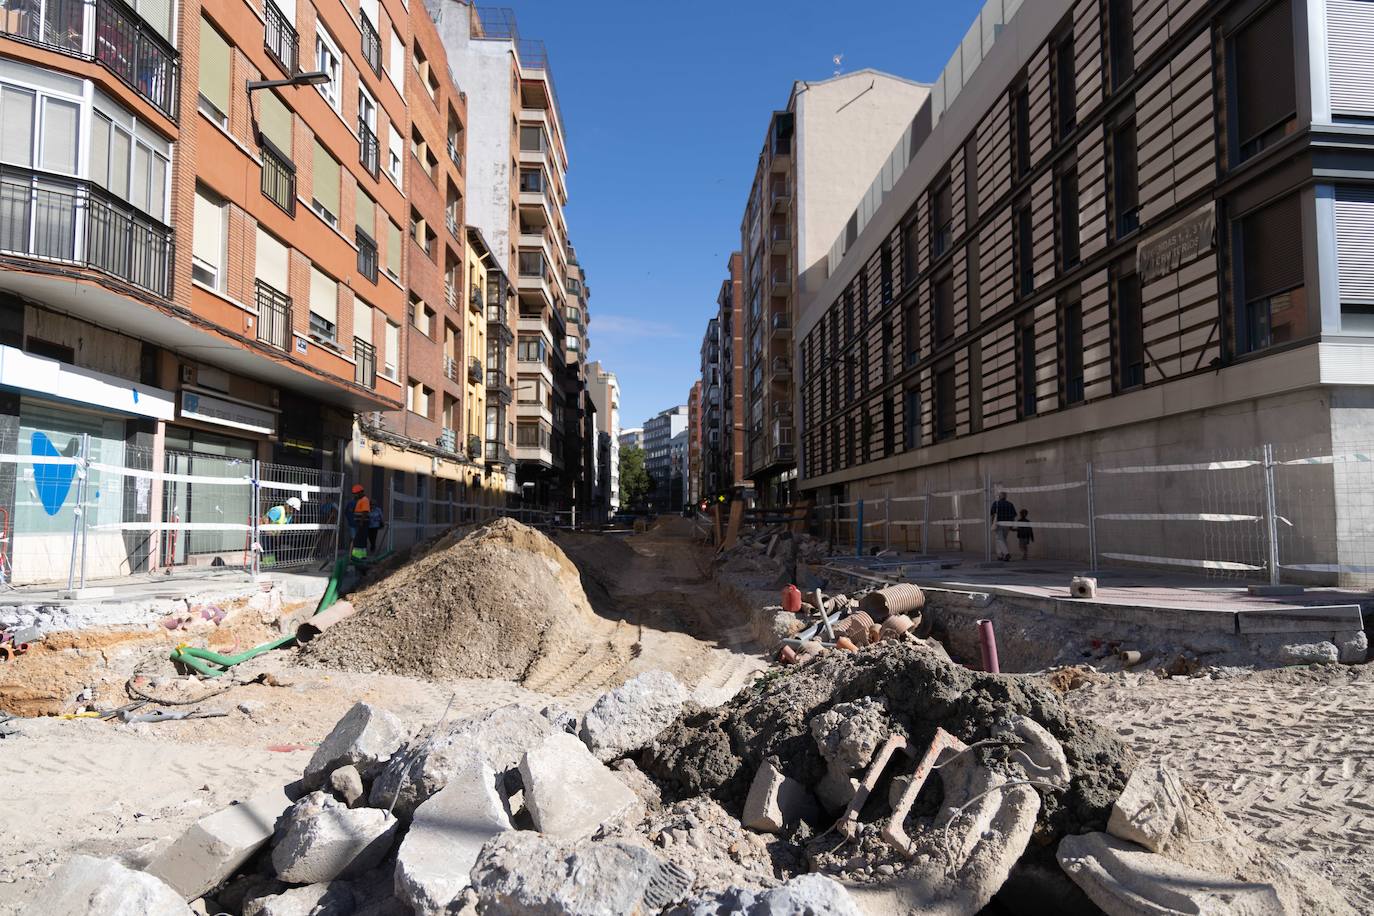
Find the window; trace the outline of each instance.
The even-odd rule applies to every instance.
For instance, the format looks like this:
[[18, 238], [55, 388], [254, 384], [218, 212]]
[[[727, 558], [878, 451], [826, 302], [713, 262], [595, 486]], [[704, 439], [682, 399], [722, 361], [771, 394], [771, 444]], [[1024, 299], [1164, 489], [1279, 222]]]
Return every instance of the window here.
[[883, 434], [882, 439], [883, 457], [894, 454], [895, 450], [895, 397], [889, 397], [883, 400]]
[[436, 172], [438, 164], [438, 160], [427, 141], [418, 129], [412, 128], [411, 149], [412, 153], [421, 166], [425, 173], [432, 181], [436, 181]]
[[207, 19], [202, 18], [200, 22], [200, 52], [198, 105], [201, 112], [221, 127], [227, 127], [230, 95], [230, 56], [228, 43]]
[[1082, 309], [1078, 290], [1076, 288], [1067, 293], [1061, 311], [1061, 333], [1063, 352], [1064, 385], [1062, 391], [1062, 404], [1075, 404], [1085, 399]]
[[946, 271], [933, 285], [933, 318], [935, 338], [937, 345], [951, 339], [955, 334], [954, 319], [954, 298], [953, 275], [951, 271]]
[[904, 449], [909, 450], [917, 448], [919, 444], [920, 420], [920, 404], [919, 389], [911, 387], [904, 391]]
[[410, 218], [410, 234], [415, 243], [422, 248], [429, 257], [433, 260], [436, 244], [437, 235], [428, 225], [426, 220], [412, 207]]
[[1015, 231], [1016, 274], [1017, 278], [1016, 289], [1018, 295], [1025, 296], [1033, 293], [1035, 285], [1034, 254], [1032, 213], [1029, 202], [1023, 202], [1017, 207], [1014, 227]]
[[1061, 174], [1058, 179], [1059, 218], [1060, 228], [1060, 254], [1062, 267], [1068, 269], [1078, 264], [1080, 259], [1079, 212], [1078, 179], [1076, 171], [1071, 170]]
[[1133, 0], [1108, 0], [1109, 51], [1111, 68], [1112, 88], [1118, 88], [1134, 74], [1133, 22]]
[[[171, 145], [102, 93], [96, 90], [91, 121], [91, 131], [89, 176], [95, 183], [161, 221], [167, 222], [167, 188]], [[55, 107], [54, 100], [44, 100], [46, 141], [48, 145], [64, 144], [66, 151], [76, 150], [75, 113], [72, 109], [70, 120], [64, 116], [68, 109]], [[11, 129], [13, 124], [7, 108], [3, 122]], [[25, 124], [20, 135], [27, 136], [29, 132]]]
[[919, 361], [920, 341], [920, 327], [919, 308], [914, 301], [906, 310], [904, 314], [904, 332], [906, 352], [905, 359], [906, 366], [913, 366]]
[[316, 86], [320, 93], [337, 112], [341, 109], [342, 99], [342, 56], [336, 44], [321, 25], [317, 24], [316, 39], [316, 71], [322, 71], [329, 75], [329, 81]]
[[[378, 278], [378, 253], [376, 241], [361, 223], [355, 227], [355, 240], [357, 247], [357, 267], [359, 274], [371, 282], [376, 282]], [[360, 201], [366, 196], [359, 193]]]
[[965, 218], [966, 228], [971, 231], [978, 217], [977, 164], [976, 138], [971, 138], [963, 145], [964, 175], [964, 192]]
[[403, 137], [395, 124], [388, 121], [388, 143], [387, 172], [391, 179], [400, 187], [402, 181], [403, 156], [404, 146]]
[[905, 285], [909, 286], [919, 274], [919, 223], [914, 219], [904, 225], [902, 232], [903, 256], [903, 273]]
[[1299, 197], [1294, 194], [1239, 220], [1239, 235], [1241, 274], [1237, 300], [1241, 305], [1237, 317], [1238, 349], [1242, 354], [1302, 339], [1308, 335], [1307, 305], [1304, 286], [1302, 221]]
[[262, 162], [261, 191], [263, 195], [288, 214], [294, 214], [296, 195], [295, 165], [292, 159], [293, 114], [272, 90], [257, 93], [259, 139], [261, 144], [260, 155]]
[[398, 90], [403, 92], [405, 67], [405, 45], [396, 30], [392, 28], [389, 35], [389, 45], [386, 68], [389, 77]]
[[1019, 371], [1017, 388], [1019, 396], [1020, 416], [1024, 418], [1035, 416], [1037, 409], [1037, 375], [1035, 330], [1033, 321], [1027, 316], [1018, 321], [1016, 332], [1016, 358]]
[[1335, 228], [1341, 316], [1340, 327], [1341, 333], [1368, 335], [1374, 332], [1374, 274], [1368, 254], [1369, 226], [1374, 225], [1374, 191], [1349, 185], [1335, 188]]
[[522, 362], [544, 364], [547, 353], [547, 347], [542, 335], [520, 335], [517, 344], [517, 361]]
[[318, 341], [335, 344], [337, 339], [338, 284], [335, 280], [312, 265], [310, 278], [309, 327], [310, 335]]
[[341, 172], [339, 164], [316, 139], [313, 148], [313, 171], [312, 208], [322, 220], [332, 227], [337, 227], [340, 208], [340, 196]]
[[400, 326], [387, 319], [384, 329], [382, 375], [391, 380], [396, 381], [398, 377]]
[[894, 296], [894, 291], [892, 271], [892, 256], [891, 247], [885, 239], [880, 244], [880, 277], [882, 296], [882, 305], [891, 304]]
[[426, 337], [432, 338], [436, 314], [427, 304], [412, 294], [410, 298], [410, 315], [412, 326]]
[[983, 407], [981, 385], [982, 371], [981, 344], [975, 341], [969, 348], [968, 352], [969, 358], [969, 411], [970, 415], [969, 426], [971, 432], [978, 432], [982, 430], [983, 422]]
[[519, 176], [519, 190], [523, 193], [543, 193], [545, 186], [544, 178], [542, 171], [538, 169], [521, 169]]
[[1058, 137], [1062, 141], [1072, 133], [1076, 125], [1076, 76], [1072, 29], [1062, 36], [1055, 45], [1055, 75], [1054, 88]]
[[400, 227], [388, 219], [386, 243], [387, 243], [385, 270], [390, 277], [398, 282], [400, 278], [402, 258], [402, 235]]
[[361, 50], [364, 58], [375, 74], [380, 75], [382, 71], [382, 44], [376, 25], [380, 21], [378, 0], [361, 0], [360, 7], [359, 27], [361, 36]]
[[1136, 131], [1134, 119], [1118, 127], [1112, 136], [1112, 160], [1113, 164], [1112, 187], [1116, 222], [1117, 238], [1124, 238], [1139, 228], [1139, 210]]
[[953, 210], [952, 187], [950, 179], [947, 174], [937, 185], [931, 196], [930, 202], [931, 212], [931, 257], [936, 259], [948, 250], [953, 240], [954, 215]]
[[[408, 411], [429, 419], [434, 393], [433, 389], [411, 378], [407, 387], [406, 406]], [[422, 481], [424, 477], [417, 478]]]
[[1236, 133], [1233, 162], [1243, 161], [1296, 130], [1297, 96], [1291, 2], [1281, 0], [1240, 28], [1231, 38], [1231, 95], [1235, 102], [1234, 122]]
[[380, 166], [379, 145], [377, 134], [377, 103], [360, 83], [358, 94], [358, 131], [360, 151], [360, 162], [371, 176], [378, 176]]
[[973, 328], [978, 324], [981, 316], [980, 297], [980, 246], [979, 239], [973, 235], [969, 240], [966, 251], [966, 288], [965, 295], [968, 327]]
[[1125, 390], [1143, 385], [1145, 380], [1144, 370], [1143, 319], [1140, 282], [1137, 274], [1132, 273], [1118, 277], [1116, 284], [1117, 316], [1118, 390]]
[[419, 76], [426, 91], [433, 100], [438, 93], [438, 82], [422, 49], [416, 44], [413, 50], [412, 62], [415, 72]]
[[266, 0], [263, 7], [265, 49], [283, 72], [289, 75], [296, 73], [298, 69], [299, 37], [294, 27], [295, 19], [295, 0]]
[[947, 362], [937, 369], [935, 380], [935, 415], [936, 427], [935, 434], [937, 441], [951, 438], [956, 434], [957, 428], [956, 377], [955, 368], [952, 362]]
[[1014, 111], [1014, 128], [1013, 133], [1015, 170], [1018, 178], [1024, 178], [1031, 170], [1029, 95], [1028, 85], [1023, 84], [1015, 90], [1013, 105]]
[[224, 200], [198, 184], [195, 192], [192, 255], [192, 276], [195, 281], [218, 291], [223, 291], [225, 278], [227, 206]]
[[287, 293], [289, 286], [289, 248], [258, 226], [256, 242], [255, 287], [257, 313], [257, 339], [281, 350], [290, 349], [292, 330], [292, 299]]

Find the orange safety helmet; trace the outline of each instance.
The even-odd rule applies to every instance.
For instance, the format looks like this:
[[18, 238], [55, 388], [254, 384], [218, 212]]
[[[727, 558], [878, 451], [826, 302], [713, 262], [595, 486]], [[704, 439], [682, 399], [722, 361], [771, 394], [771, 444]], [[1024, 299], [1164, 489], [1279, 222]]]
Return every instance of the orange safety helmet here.
[[354, 484], [351, 490], [352, 494], [356, 495], [364, 492], [364, 487], [360, 484]]

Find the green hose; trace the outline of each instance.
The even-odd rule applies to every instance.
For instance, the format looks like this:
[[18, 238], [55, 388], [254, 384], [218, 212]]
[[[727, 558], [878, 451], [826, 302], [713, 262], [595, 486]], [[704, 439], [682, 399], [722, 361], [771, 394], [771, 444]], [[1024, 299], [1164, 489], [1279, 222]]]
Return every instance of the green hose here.
[[[295, 634], [291, 633], [280, 637], [236, 655], [225, 655], [206, 649], [188, 646], [179, 646], [171, 654], [171, 660], [185, 665], [207, 676], [214, 677], [220, 676], [233, 666], [283, 646], [295, 640]], [[207, 662], [219, 668], [213, 668], [202, 663]]]

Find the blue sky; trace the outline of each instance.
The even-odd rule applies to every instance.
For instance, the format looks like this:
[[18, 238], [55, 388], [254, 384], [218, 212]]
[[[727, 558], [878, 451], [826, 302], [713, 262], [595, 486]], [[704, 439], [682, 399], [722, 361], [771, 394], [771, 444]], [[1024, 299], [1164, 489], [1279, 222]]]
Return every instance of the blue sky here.
[[826, 78], [833, 72], [832, 55], [842, 52], [845, 71], [871, 67], [923, 82], [932, 82], [982, 7], [973, 0], [849, 0], [840, 4], [806, 0], [747, 0], [665, 3], [648, 0], [527, 0], [513, 3], [522, 37], [542, 39], [547, 45], [570, 145], [568, 228], [592, 290], [591, 355], [617, 373], [622, 389], [622, 426], [635, 426], [665, 407], [684, 402], [699, 371], [699, 346], [732, 250], [738, 247], [743, 206], [771, 111], [785, 105], [793, 80]]

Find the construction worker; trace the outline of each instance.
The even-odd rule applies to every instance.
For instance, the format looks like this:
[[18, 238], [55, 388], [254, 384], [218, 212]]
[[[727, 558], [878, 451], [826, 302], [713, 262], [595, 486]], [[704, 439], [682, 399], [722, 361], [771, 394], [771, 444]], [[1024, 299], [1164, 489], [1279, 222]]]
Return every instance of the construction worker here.
[[352, 534], [352, 558], [361, 559], [368, 557], [368, 534], [370, 525], [371, 509], [371, 503], [361, 485], [353, 485], [352, 492], [351, 512], [349, 517]]
[[302, 504], [298, 497], [291, 497], [282, 505], [275, 506], [266, 511], [265, 522], [269, 525], [286, 525], [291, 523], [295, 514], [301, 510]]

